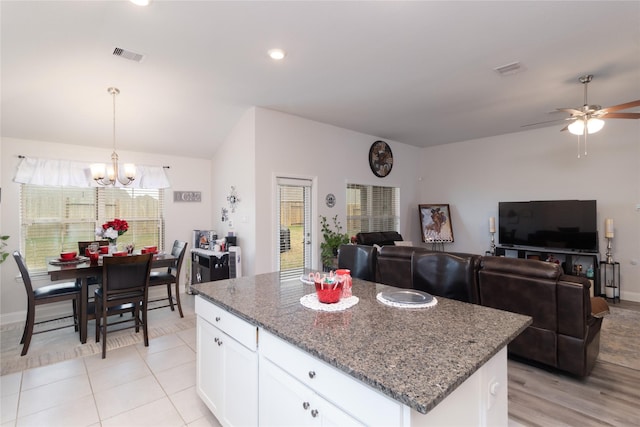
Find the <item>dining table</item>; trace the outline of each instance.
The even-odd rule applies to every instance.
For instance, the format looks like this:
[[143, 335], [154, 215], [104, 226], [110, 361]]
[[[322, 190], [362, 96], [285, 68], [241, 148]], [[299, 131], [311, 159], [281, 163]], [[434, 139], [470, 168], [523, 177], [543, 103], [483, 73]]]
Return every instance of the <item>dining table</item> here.
[[[103, 257], [101, 255], [97, 262], [90, 262], [88, 257], [79, 256], [75, 259], [66, 261], [56, 257], [47, 258], [47, 272], [52, 281], [71, 280], [79, 280], [81, 284], [81, 291], [79, 308], [80, 320], [79, 330], [81, 343], [85, 344], [87, 339], [89, 299], [88, 290], [89, 285], [87, 280], [91, 277], [102, 277]], [[170, 267], [174, 265], [178, 258], [169, 253], [159, 253], [153, 255], [152, 264], [152, 269]]]

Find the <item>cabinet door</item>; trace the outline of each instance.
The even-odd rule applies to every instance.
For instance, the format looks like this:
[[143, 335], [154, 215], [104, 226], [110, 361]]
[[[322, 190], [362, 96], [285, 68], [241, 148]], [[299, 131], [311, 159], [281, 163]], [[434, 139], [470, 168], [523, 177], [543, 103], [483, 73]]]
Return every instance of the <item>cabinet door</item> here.
[[211, 324], [199, 317], [197, 320], [197, 371], [196, 377], [198, 394], [216, 417], [220, 417], [220, 411], [222, 410], [223, 394], [221, 378], [224, 371], [222, 352], [219, 347], [218, 342], [221, 332]]
[[302, 427], [307, 426], [319, 425], [318, 420], [311, 415], [311, 401], [314, 393], [308, 388], [271, 362], [264, 358], [260, 358], [259, 377], [259, 426], [298, 426]]
[[223, 384], [224, 404], [222, 424], [226, 426], [258, 426], [258, 358], [257, 353], [250, 350], [226, 334], [220, 332], [219, 349], [223, 354], [224, 362]]
[[334, 426], [338, 427], [351, 426], [363, 426], [360, 423], [346, 413], [317, 394], [283, 370], [265, 358], [261, 358], [259, 373], [259, 397], [260, 401], [259, 414], [259, 426]]
[[323, 427], [335, 427], [358, 426], [363, 426], [363, 425], [345, 412], [336, 406], [318, 396], [317, 396], [312, 403], [311, 410], [315, 412], [319, 418]]

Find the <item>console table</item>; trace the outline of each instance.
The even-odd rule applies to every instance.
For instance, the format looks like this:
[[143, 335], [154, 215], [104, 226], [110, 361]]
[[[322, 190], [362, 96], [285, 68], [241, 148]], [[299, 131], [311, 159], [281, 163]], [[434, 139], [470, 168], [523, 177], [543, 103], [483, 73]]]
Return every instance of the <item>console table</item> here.
[[606, 298], [614, 302], [620, 302], [620, 263], [618, 262], [609, 263], [605, 261], [600, 261], [601, 281], [605, 291], [604, 293]]
[[[495, 249], [496, 256], [506, 256], [506, 251], [512, 251], [517, 252], [517, 258], [521, 258], [525, 259], [534, 256], [538, 256], [540, 260], [546, 260], [550, 255], [556, 257], [560, 256], [565, 259], [561, 264], [564, 274], [585, 277], [592, 281], [593, 296], [604, 296], [605, 292], [604, 286], [601, 283], [601, 274], [597, 267], [602, 267], [603, 262], [599, 262], [599, 253], [580, 253], [557, 250], [526, 249], [501, 246], [497, 246]], [[580, 258], [586, 258], [589, 260], [586, 266], [583, 264], [582, 274], [576, 274], [573, 269], [574, 263], [577, 263]], [[593, 277], [587, 277], [586, 274], [589, 265], [593, 265], [594, 273]]]

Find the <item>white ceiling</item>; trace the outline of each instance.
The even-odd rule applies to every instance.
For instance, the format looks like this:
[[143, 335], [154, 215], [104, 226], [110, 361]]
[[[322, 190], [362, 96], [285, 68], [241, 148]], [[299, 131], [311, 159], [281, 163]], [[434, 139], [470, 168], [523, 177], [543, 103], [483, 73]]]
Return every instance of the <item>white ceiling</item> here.
[[[1, 90], [2, 136], [110, 148], [112, 139], [112, 100], [106, 89], [112, 85], [122, 90], [117, 99], [117, 146], [124, 150], [210, 158], [248, 107], [261, 106], [419, 147], [522, 131], [522, 125], [567, 117], [567, 113], [551, 113], [556, 107], [575, 107], [583, 105], [583, 89], [577, 77], [587, 73], [596, 75], [589, 87], [589, 103], [607, 106], [640, 99], [640, 1], [451, 2], [278, 2], [158, 1], [143, 9], [125, 1], [1, 1]], [[115, 46], [146, 55], [140, 64], [111, 55]], [[525, 71], [502, 77], [493, 68], [520, 60]], [[274, 63], [265, 52], [276, 46], [289, 52], [284, 61]], [[551, 123], [560, 129], [564, 122]]]

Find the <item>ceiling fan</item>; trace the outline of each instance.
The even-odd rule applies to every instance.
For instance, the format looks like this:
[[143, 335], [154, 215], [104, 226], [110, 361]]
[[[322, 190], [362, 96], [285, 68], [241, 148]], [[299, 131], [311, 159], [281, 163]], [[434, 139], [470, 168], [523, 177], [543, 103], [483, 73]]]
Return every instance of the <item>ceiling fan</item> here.
[[588, 84], [593, 80], [593, 75], [584, 75], [578, 79], [584, 86], [584, 106], [577, 108], [559, 108], [556, 110], [567, 112], [572, 115], [566, 119], [571, 122], [561, 129], [561, 131], [569, 130], [572, 134], [579, 135], [583, 135], [595, 133], [602, 129], [604, 125], [603, 118], [640, 119], [640, 113], [624, 112], [616, 112], [618, 111], [640, 106], [640, 100], [633, 101], [609, 107], [603, 108], [599, 105], [590, 105], [587, 100], [587, 94]]
[[[601, 130], [604, 125], [604, 119], [618, 118], [619, 119], [640, 119], [640, 113], [634, 112], [617, 112], [623, 110], [640, 106], [640, 100], [637, 100], [604, 108], [599, 105], [589, 105], [587, 98], [587, 94], [588, 84], [593, 80], [593, 75], [585, 75], [578, 78], [580, 82], [584, 85], [584, 104], [582, 107], [570, 108], [558, 108], [557, 111], [570, 113], [570, 117], [563, 119], [553, 120], [535, 123], [522, 126], [527, 127], [547, 123], [556, 122], [560, 120], [569, 121], [569, 123], [560, 130], [562, 131], [569, 130], [570, 133], [580, 136], [584, 136], [585, 152], [587, 156], [586, 145], [587, 134], [592, 134]], [[580, 139], [578, 139], [578, 151], [579, 151]], [[580, 155], [578, 152], [578, 159]]]

